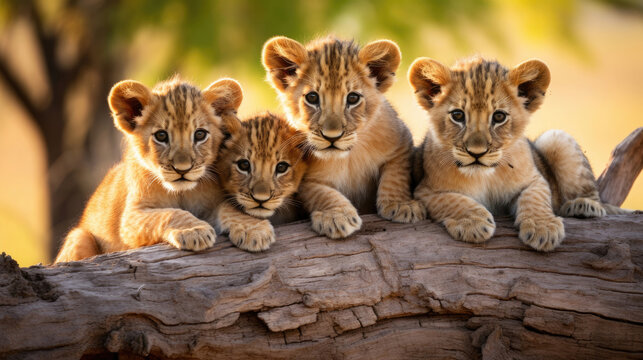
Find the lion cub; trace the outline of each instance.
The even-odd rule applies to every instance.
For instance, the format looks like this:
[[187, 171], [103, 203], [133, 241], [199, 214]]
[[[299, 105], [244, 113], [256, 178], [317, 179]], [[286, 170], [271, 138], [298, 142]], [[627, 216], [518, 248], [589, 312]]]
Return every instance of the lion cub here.
[[276, 240], [271, 222], [284, 222], [289, 220], [288, 212], [297, 212], [294, 197], [306, 168], [304, 144], [305, 136], [290, 126], [286, 120], [269, 112], [240, 122], [230, 122], [226, 127], [230, 136], [223, 141], [216, 170], [219, 181], [225, 193], [225, 201], [219, 206], [216, 223], [219, 231], [229, 233], [230, 240], [239, 248], [250, 251], [266, 250]]
[[278, 92], [290, 120], [305, 133], [313, 154], [306, 174], [299, 189], [299, 194], [307, 211], [311, 213], [312, 226], [315, 231], [331, 238], [347, 237], [361, 227], [360, 213], [375, 212], [387, 219], [399, 222], [415, 222], [425, 218], [425, 210], [422, 204], [412, 198], [410, 180], [412, 145], [411, 133], [384, 97], [384, 92], [393, 84], [395, 72], [400, 62], [401, 54], [397, 44], [386, 40], [372, 42], [360, 49], [355, 43], [327, 37], [304, 46], [295, 40], [284, 37], [276, 37], [267, 41], [263, 48], [262, 61], [272, 85]]
[[541, 104], [550, 81], [550, 74], [546, 65], [539, 60], [529, 60], [509, 70], [497, 63], [475, 57], [458, 63], [451, 69], [432, 59], [420, 58], [413, 63], [409, 71], [409, 80], [415, 91], [418, 101], [429, 113], [431, 125], [421, 149], [424, 176], [415, 191], [415, 197], [423, 202], [432, 218], [443, 223], [451, 236], [461, 241], [480, 242], [490, 239], [495, 229], [493, 214], [513, 212], [521, 241], [538, 250], [551, 251], [564, 239], [564, 227], [561, 218], [555, 215], [590, 217], [604, 216], [605, 212], [600, 202], [594, 177], [588, 162], [574, 139], [561, 131], [547, 131], [532, 144], [523, 134], [530, 116]]
[[73, 261], [99, 254], [135, 248], [165, 241], [178, 248], [197, 251], [211, 247], [215, 241], [215, 232], [209, 222], [214, 223], [215, 200], [220, 198], [209, 168], [216, 158], [218, 148], [223, 137], [221, 129], [222, 120], [235, 116], [242, 99], [242, 90], [236, 81], [229, 79], [218, 80], [202, 91], [187, 83], [175, 78], [157, 85], [152, 91], [139, 82], [130, 80], [119, 82], [112, 88], [108, 100], [116, 126], [125, 136], [127, 145], [121, 162], [111, 169], [90, 199], [77, 227], [68, 234], [55, 262]]

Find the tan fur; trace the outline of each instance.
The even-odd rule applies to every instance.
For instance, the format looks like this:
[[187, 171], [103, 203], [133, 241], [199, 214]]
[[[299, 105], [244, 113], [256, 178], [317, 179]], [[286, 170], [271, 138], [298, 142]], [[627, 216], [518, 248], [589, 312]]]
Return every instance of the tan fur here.
[[[218, 148], [222, 138], [221, 123], [233, 117], [242, 99], [241, 88], [234, 80], [227, 79], [219, 80], [202, 91], [179, 79], [175, 78], [159, 85], [151, 91], [143, 84], [130, 80], [119, 82], [113, 87], [108, 99], [116, 127], [123, 132], [127, 143], [122, 162], [111, 169], [90, 199], [77, 227], [69, 233], [55, 262], [74, 261], [98, 254], [130, 249], [166, 241], [179, 249], [200, 250], [213, 246], [215, 240], [215, 232], [211, 225], [217, 200], [221, 198], [218, 187], [213, 185], [213, 175], [209, 169], [216, 158]], [[166, 130], [168, 142], [159, 141], [154, 133]], [[196, 130], [207, 130], [207, 136], [200, 140], [195, 139]]]
[[[228, 232], [230, 240], [241, 249], [252, 251], [266, 250], [276, 240], [271, 222], [288, 221], [280, 216], [288, 212], [296, 212], [296, 205], [293, 195], [297, 190], [306, 169], [303, 146], [305, 135], [291, 127], [285, 119], [275, 115], [268, 113], [245, 120], [240, 123], [228, 126], [229, 136], [222, 145], [216, 171], [226, 195], [226, 200], [219, 209], [217, 219], [217, 229], [222, 232]], [[244, 170], [240, 164], [245, 160], [250, 167]], [[286, 171], [280, 173], [281, 165], [287, 164]]]
[[[420, 203], [412, 199], [410, 188], [410, 160], [412, 148], [412, 138], [410, 132], [387, 101], [383, 94], [394, 81], [394, 74], [400, 62], [400, 52], [396, 44], [386, 40], [372, 42], [360, 50], [354, 43], [330, 38], [314, 41], [305, 47], [296, 41], [283, 37], [276, 37], [265, 43], [262, 59], [270, 80], [277, 91], [290, 120], [295, 126], [306, 134], [313, 153], [306, 175], [300, 187], [300, 195], [306, 209], [310, 211], [313, 228], [318, 232], [332, 238], [346, 237], [361, 227], [358, 211], [362, 213], [377, 211], [382, 217], [400, 222], [415, 222], [425, 217], [425, 210]], [[312, 92], [318, 93], [318, 104], [309, 102], [307, 95]], [[352, 92], [359, 95], [358, 103], [348, 104], [348, 97]]]
[[[559, 215], [588, 217], [605, 215], [598, 198], [595, 181], [587, 160], [574, 140], [562, 131], [552, 131], [544, 134], [532, 145], [523, 135], [530, 116], [541, 104], [550, 80], [549, 71], [544, 63], [537, 60], [527, 61], [508, 71], [498, 63], [476, 57], [460, 62], [450, 69], [434, 60], [422, 58], [415, 61], [409, 70], [409, 80], [415, 91], [419, 102], [430, 114], [431, 126], [422, 147], [423, 178], [415, 191], [415, 197], [424, 202], [432, 219], [443, 223], [451, 236], [462, 241], [481, 242], [491, 238], [495, 229], [493, 214], [512, 213], [522, 241], [538, 250], [552, 251], [564, 238], [564, 227], [561, 219], [554, 214], [554, 208]], [[496, 110], [506, 113], [506, 119], [498, 123], [493, 122]], [[452, 118], [458, 109], [463, 111], [465, 120], [461, 123]]]

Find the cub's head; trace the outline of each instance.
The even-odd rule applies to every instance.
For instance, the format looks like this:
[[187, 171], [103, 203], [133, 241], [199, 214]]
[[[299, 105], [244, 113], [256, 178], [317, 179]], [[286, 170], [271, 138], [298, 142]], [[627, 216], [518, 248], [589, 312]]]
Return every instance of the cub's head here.
[[290, 195], [296, 192], [305, 170], [305, 135], [291, 127], [286, 119], [268, 113], [240, 122], [230, 122], [225, 125], [231, 135], [222, 142], [217, 168], [222, 185], [232, 202], [242, 208], [244, 212], [256, 217], [265, 218], [272, 216], [275, 212]]
[[267, 71], [269, 80], [278, 92], [290, 119], [295, 121], [302, 130], [306, 130], [308, 141], [317, 156], [324, 157], [347, 155], [356, 142], [359, 133], [378, 112], [383, 101], [382, 93], [390, 87], [394, 80], [394, 74], [400, 63], [401, 54], [397, 44], [387, 40], [374, 41], [361, 49], [353, 42], [327, 38], [312, 42], [305, 47], [297, 41], [284, 37], [276, 37], [267, 41], [263, 48], [262, 61]]
[[224, 79], [215, 82], [203, 91], [176, 78], [162, 83], [151, 90], [139, 82], [128, 80], [117, 83], [112, 89], [108, 99], [116, 127], [123, 132], [128, 140], [131, 155], [157, 178], [165, 188], [171, 191], [189, 190], [195, 187], [199, 181], [206, 178], [207, 168], [214, 162], [222, 136], [221, 126], [222, 118], [234, 117], [242, 99], [242, 91], [236, 80]]
[[528, 60], [509, 70], [497, 63], [475, 57], [458, 63], [451, 69], [434, 60], [427, 58], [417, 59], [411, 66], [408, 77], [419, 102], [429, 113], [435, 138], [444, 149], [450, 149], [450, 161], [460, 168], [462, 172], [470, 174], [482, 170], [489, 170], [500, 164], [508, 147], [522, 137], [530, 115], [542, 104], [550, 79], [550, 74], [546, 65], [538, 60]]

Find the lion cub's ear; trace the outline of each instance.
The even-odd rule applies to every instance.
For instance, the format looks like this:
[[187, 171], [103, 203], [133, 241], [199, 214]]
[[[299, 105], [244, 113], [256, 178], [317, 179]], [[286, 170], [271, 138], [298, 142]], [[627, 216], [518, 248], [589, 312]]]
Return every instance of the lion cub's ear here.
[[220, 115], [226, 112], [236, 113], [243, 99], [243, 92], [241, 86], [236, 80], [228, 78], [216, 80], [205, 89], [202, 92], [204, 100], [211, 105], [217, 115]]
[[305, 47], [295, 40], [281, 36], [270, 38], [264, 45], [262, 55], [262, 63], [268, 74], [268, 78], [272, 83], [276, 90], [283, 91], [288, 87], [290, 83], [296, 79], [296, 71], [299, 66], [308, 59], [307, 53]]
[[359, 60], [369, 68], [370, 76], [376, 78], [376, 86], [381, 92], [385, 92], [393, 83], [395, 79], [395, 73], [401, 61], [401, 53], [397, 44], [389, 40], [379, 40], [370, 43], [363, 47], [358, 54]]
[[518, 96], [526, 99], [523, 106], [530, 112], [535, 112], [542, 103], [551, 78], [549, 70], [546, 64], [539, 60], [534, 59], [523, 62], [509, 71], [509, 82], [518, 88]]
[[243, 97], [243, 92], [239, 83], [233, 79], [225, 78], [216, 81], [209, 85], [202, 93], [204, 100], [212, 106], [216, 115], [221, 117], [227, 131], [232, 131], [237, 129], [240, 125], [239, 121], [236, 115], [238, 109], [241, 104]]
[[414, 61], [409, 70], [408, 77], [410, 83], [416, 95], [419, 104], [427, 110], [431, 109], [434, 105], [438, 97], [451, 80], [451, 73], [449, 68], [437, 61], [429, 58], [419, 58]]
[[139, 82], [131, 80], [124, 80], [114, 85], [111, 90], [108, 98], [108, 102], [114, 118], [115, 126], [124, 133], [132, 133], [138, 124], [136, 119], [141, 116], [144, 107], [149, 104], [153, 95], [146, 86]]

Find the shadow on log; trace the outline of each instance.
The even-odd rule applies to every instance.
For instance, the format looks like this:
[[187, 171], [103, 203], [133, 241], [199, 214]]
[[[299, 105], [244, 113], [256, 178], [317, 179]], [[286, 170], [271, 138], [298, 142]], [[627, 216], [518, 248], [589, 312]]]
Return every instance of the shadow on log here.
[[195, 254], [160, 245], [50, 267], [36, 266], [22, 269], [6, 255], [0, 261], [0, 358], [17, 359], [139, 358], [312, 359], [403, 359], [413, 358], [492, 359], [576, 359], [643, 358], [643, 214], [631, 214], [591, 220], [565, 219], [567, 238], [553, 253], [537, 253], [521, 243], [509, 219], [498, 219], [495, 237], [479, 246], [455, 241], [437, 224], [427, 221], [417, 224], [396, 224], [366, 214], [362, 231], [341, 242], [313, 234], [309, 222], [290, 224], [276, 228], [278, 240], [270, 250], [256, 255], [239, 250], [222, 236], [213, 249]]

